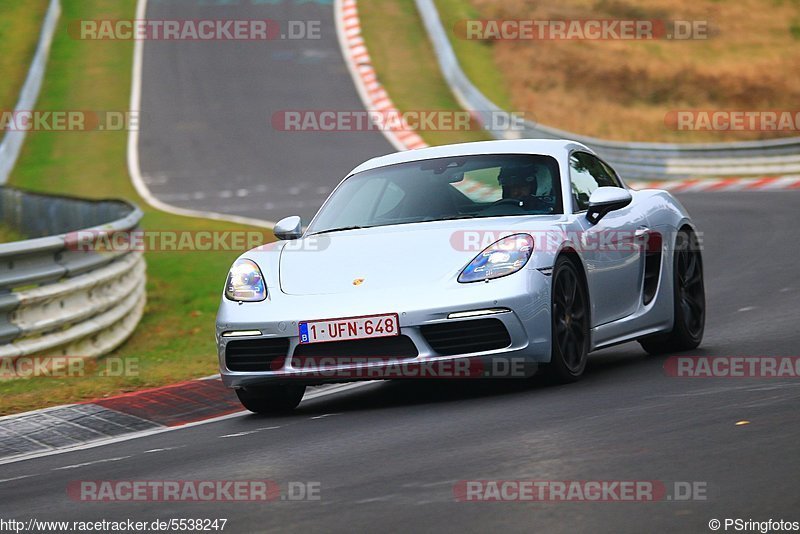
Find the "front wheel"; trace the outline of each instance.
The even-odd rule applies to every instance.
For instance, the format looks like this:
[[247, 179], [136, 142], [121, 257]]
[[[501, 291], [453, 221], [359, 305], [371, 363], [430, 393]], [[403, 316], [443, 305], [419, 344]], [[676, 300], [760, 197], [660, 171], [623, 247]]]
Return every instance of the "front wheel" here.
[[302, 399], [305, 392], [306, 386], [290, 385], [275, 385], [271, 386], [252, 387], [236, 389], [236, 393], [242, 405], [249, 411], [260, 414], [272, 414], [287, 413], [296, 408]]
[[693, 233], [682, 231], [677, 236], [673, 265], [674, 307], [674, 326], [670, 332], [642, 338], [639, 342], [649, 354], [660, 354], [694, 349], [701, 343], [704, 331], [705, 317], [705, 297], [702, 259], [697, 238]]
[[549, 378], [560, 383], [574, 382], [582, 376], [587, 362], [589, 346], [589, 308], [586, 290], [577, 268], [568, 258], [562, 256], [557, 261], [553, 271], [552, 294], [552, 319], [551, 362], [545, 367]]

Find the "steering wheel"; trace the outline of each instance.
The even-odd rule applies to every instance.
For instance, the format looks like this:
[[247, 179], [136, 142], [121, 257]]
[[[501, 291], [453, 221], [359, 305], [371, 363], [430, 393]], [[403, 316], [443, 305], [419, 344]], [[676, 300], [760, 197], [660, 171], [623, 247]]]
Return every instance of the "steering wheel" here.
[[491, 207], [505, 205], [513, 205], [517, 207], [522, 208], [524, 203], [521, 199], [507, 198], [502, 198], [492, 203]]
[[491, 206], [513, 205], [519, 208], [527, 211], [532, 210], [541, 210], [549, 212], [552, 211], [552, 206], [547, 202], [536, 196], [530, 195], [524, 199], [506, 198], [495, 201]]

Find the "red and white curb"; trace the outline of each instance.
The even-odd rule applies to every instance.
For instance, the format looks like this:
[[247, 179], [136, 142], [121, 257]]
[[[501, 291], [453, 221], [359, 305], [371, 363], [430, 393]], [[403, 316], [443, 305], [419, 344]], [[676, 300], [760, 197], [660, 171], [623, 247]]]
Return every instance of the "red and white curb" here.
[[[702, 179], [692, 179], [668, 181], [642, 181], [628, 182], [629, 187], [636, 190], [651, 189], [665, 190], [675, 193], [747, 191], [773, 191], [793, 189], [800, 190], [800, 176], [784, 176], [782, 177], [739, 178]], [[498, 191], [479, 182], [465, 178], [461, 184], [453, 184], [463, 193], [476, 200], [485, 201], [493, 201], [498, 199]]]
[[[335, 15], [337, 30], [344, 59], [350, 71], [364, 106], [369, 111], [375, 111], [387, 114], [400, 113], [379, 81], [361, 33], [361, 25], [355, 0], [335, 0]], [[398, 150], [402, 150], [423, 148], [428, 146], [419, 134], [411, 130], [396, 127], [380, 129], [387, 138]]]
[[[356, 0], [335, 0], [335, 16], [342, 53], [366, 110], [388, 113], [399, 113], [388, 94], [379, 81], [363, 38]], [[768, 191], [794, 189], [800, 189], [800, 175], [788, 175], [747, 178], [732, 177], [651, 181], [632, 181], [627, 183], [634, 189], [663, 189], [672, 192], [735, 191]], [[429, 146], [416, 132], [401, 128], [382, 130], [390, 142], [399, 150], [423, 148]]]
[[711, 179], [711, 178], [677, 180], [657, 181], [642, 181], [628, 182], [633, 189], [661, 189], [676, 193], [699, 192], [755, 191], [767, 191], [800, 189], [800, 175], [788, 175], [786, 176], [773, 176], [746, 178], [731, 177]]
[[500, 196], [498, 189], [494, 187], [490, 187], [480, 182], [464, 177], [461, 182], [452, 184], [457, 189], [468, 197], [477, 201], [488, 202], [499, 200]]

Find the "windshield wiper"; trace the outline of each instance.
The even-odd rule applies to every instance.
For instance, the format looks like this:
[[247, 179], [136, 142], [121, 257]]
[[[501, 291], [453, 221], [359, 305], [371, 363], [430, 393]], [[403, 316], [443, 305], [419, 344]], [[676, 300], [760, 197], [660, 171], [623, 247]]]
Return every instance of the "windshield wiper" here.
[[460, 214], [462, 215], [458, 215], [445, 217], [434, 219], [431, 220], [433, 221], [444, 221], [449, 220], [468, 219], [475, 218], [477, 214]]
[[328, 233], [341, 231], [358, 229], [369, 228], [369, 226], [362, 226], [355, 225], [351, 226], [347, 226], [334, 228], [323, 230], [309, 235], [316, 235]]

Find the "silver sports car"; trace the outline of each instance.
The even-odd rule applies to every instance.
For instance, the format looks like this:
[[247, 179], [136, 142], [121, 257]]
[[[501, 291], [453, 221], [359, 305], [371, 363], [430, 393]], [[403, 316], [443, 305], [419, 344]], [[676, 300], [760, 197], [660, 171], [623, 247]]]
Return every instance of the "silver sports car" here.
[[667, 191], [629, 189], [610, 166], [582, 144], [566, 140], [527, 140], [457, 144], [391, 154], [367, 161], [353, 170], [336, 188], [304, 231], [299, 216], [280, 220], [273, 231], [279, 240], [241, 255], [229, 272], [215, 325], [221, 376], [247, 409], [259, 413], [291, 410], [300, 402], [307, 384], [375, 379], [528, 376], [539, 367], [556, 381], [572, 382], [583, 374], [589, 351], [636, 339], [650, 353], [693, 349], [702, 341], [705, 317], [704, 283], [698, 233], [685, 209]]

